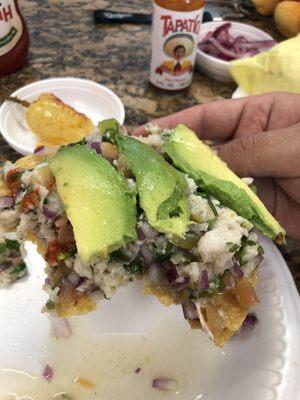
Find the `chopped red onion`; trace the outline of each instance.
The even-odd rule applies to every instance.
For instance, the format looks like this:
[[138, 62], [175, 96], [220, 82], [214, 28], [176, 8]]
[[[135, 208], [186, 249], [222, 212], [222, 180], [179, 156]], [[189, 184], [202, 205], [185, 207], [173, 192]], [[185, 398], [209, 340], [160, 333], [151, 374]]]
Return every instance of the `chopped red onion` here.
[[34, 154], [38, 154], [44, 150], [45, 148], [45, 146], [40, 146], [34, 149]]
[[85, 291], [86, 289], [86, 285], [88, 278], [86, 277], [80, 277], [80, 278], [77, 284], [76, 289], [79, 291]]
[[149, 267], [147, 276], [147, 280], [148, 280], [151, 282], [160, 282], [163, 277], [162, 271], [161, 269], [161, 265], [157, 263], [152, 263]]
[[168, 391], [172, 391], [176, 392], [178, 387], [178, 385], [177, 380], [168, 378], [154, 378], [152, 382], [152, 387], [154, 388], [163, 390]]
[[232, 257], [232, 266], [233, 270], [238, 277], [242, 277], [244, 276], [244, 272], [243, 272], [237, 259], [235, 258], [237, 257]]
[[241, 58], [252, 56], [264, 51], [268, 50], [277, 43], [273, 40], [252, 41], [243, 36], [239, 36], [235, 37], [230, 33], [231, 23], [225, 23], [217, 28], [212, 32], [208, 32], [198, 46], [200, 50], [201, 50], [207, 54], [225, 61], [229, 61]]
[[189, 284], [190, 278], [186, 276], [182, 277], [180, 277], [177, 279], [171, 284], [174, 289], [176, 290], [180, 290], [187, 286]]
[[179, 276], [178, 270], [177, 270], [176, 266], [171, 263], [169, 263], [170, 265], [170, 267], [165, 270], [165, 274], [169, 283], [171, 284], [177, 280], [178, 280]]
[[0, 197], [0, 209], [7, 208], [14, 206], [14, 198], [11, 196], [2, 196], [4, 197]]
[[253, 329], [254, 329], [255, 324], [259, 321], [258, 320], [255, 314], [251, 313], [249, 313], [246, 317], [243, 323], [243, 327], [247, 327]]
[[51, 153], [55, 151], [55, 149], [50, 147], [42, 146], [37, 147], [34, 151], [35, 156], [36, 155], [43, 156], [47, 156]]
[[54, 373], [53, 369], [47, 364], [44, 369], [43, 374], [42, 374], [46, 381], [47, 380], [49, 383], [52, 380]]
[[148, 266], [152, 264], [154, 260], [154, 255], [149, 248], [147, 244], [144, 243], [140, 248], [140, 250], [142, 254], [145, 264]]
[[65, 318], [54, 318], [52, 322], [52, 332], [54, 337], [57, 338], [68, 338], [72, 336], [72, 332], [69, 324], [67, 319]]
[[138, 240], [143, 241], [144, 241], [146, 237], [142, 229], [140, 228], [141, 227], [137, 228], [137, 234]]
[[261, 254], [260, 254], [256, 257], [258, 257], [258, 265], [262, 263], [261, 262], [264, 260], [264, 256]]
[[182, 303], [182, 308], [184, 316], [185, 319], [190, 320], [194, 320], [199, 318], [199, 317], [196, 306], [192, 301], [188, 301], [184, 303]]
[[70, 283], [72, 283], [76, 288], [78, 284], [79, 284], [80, 280], [80, 277], [73, 269], [68, 276], [67, 279]]
[[45, 280], [45, 284], [49, 286], [50, 284], [51, 286], [51, 280], [48, 276]]
[[158, 234], [158, 233], [154, 228], [153, 229], [149, 223], [144, 221], [145, 222], [142, 222], [141, 228], [144, 234], [147, 239], [154, 239]]
[[56, 213], [48, 208], [47, 206], [43, 205], [43, 206], [42, 210], [45, 217], [49, 219], [54, 220], [57, 218], [57, 213]]
[[207, 270], [203, 270], [200, 278], [199, 286], [200, 290], [208, 290], [209, 288], [208, 272]]
[[138, 374], [141, 370], [141, 369], [139, 366], [137, 369], [136, 367], [135, 373]]
[[98, 154], [102, 154], [101, 147], [101, 142], [98, 142], [94, 141], [96, 142], [91, 142], [90, 145], [91, 149], [94, 149], [97, 153]]

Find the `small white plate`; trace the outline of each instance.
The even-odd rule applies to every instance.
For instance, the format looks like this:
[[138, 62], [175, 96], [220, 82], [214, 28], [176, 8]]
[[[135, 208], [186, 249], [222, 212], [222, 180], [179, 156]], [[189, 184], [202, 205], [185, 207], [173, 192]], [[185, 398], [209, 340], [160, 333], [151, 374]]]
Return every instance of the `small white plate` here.
[[[219, 81], [224, 82], [229, 82], [234, 81], [230, 74], [229, 68], [230, 62], [228, 61], [221, 60], [215, 57], [210, 56], [199, 49], [197, 49], [196, 63], [199, 68], [208, 75]], [[274, 40], [271, 36], [265, 32], [253, 26], [248, 24], [231, 21], [225, 21], [231, 23], [232, 25], [230, 29], [231, 34], [235, 37], [242, 35], [253, 41], [266, 40]], [[225, 23], [224, 21], [220, 22], [213, 21], [202, 24], [199, 42], [203, 39], [208, 32], [213, 31], [217, 28]]]
[[[115, 93], [106, 87], [93, 81], [84, 79], [68, 77], [66, 78], [53, 78], [39, 81], [25, 86], [11, 94], [23, 100], [31, 102], [37, 99], [39, 95], [46, 92], [50, 92], [54, 94], [67, 104], [79, 111], [87, 115], [95, 125], [102, 119], [111, 118], [117, 119], [122, 125], [125, 117], [125, 111], [123, 103]], [[27, 124], [25, 117], [26, 109], [20, 105], [5, 101], [0, 108], [0, 131], [3, 137], [14, 150], [24, 155], [32, 154], [37, 145], [37, 136], [32, 133]]]
[[[153, 374], [173, 374], [178, 381], [181, 389], [179, 394], [154, 392], [152, 398], [159, 400], [241, 400], [300, 400], [300, 387], [299, 383], [300, 369], [300, 308], [299, 295], [287, 266], [278, 250], [270, 240], [260, 237], [261, 243], [265, 250], [265, 259], [261, 266], [257, 293], [262, 303], [254, 310], [259, 320], [255, 328], [235, 337], [222, 349], [217, 348], [210, 343], [204, 333], [200, 331], [185, 330], [180, 342], [174, 339], [176, 332], [186, 327], [180, 306], [163, 307], [153, 296], [142, 296], [140, 283], [132, 284], [125, 288], [120, 288], [110, 301], [103, 300], [97, 310], [89, 315], [70, 319], [70, 323], [88, 321], [91, 330], [100, 334], [99, 341], [117, 334], [120, 339], [129, 338], [135, 333], [137, 342], [142, 334], [148, 334], [163, 317], [171, 317], [177, 321], [175, 335], [163, 338], [165, 345], [160, 354], [159, 364], [152, 365], [152, 359], [143, 361], [141, 380], [148, 369]], [[23, 279], [10, 288], [0, 290], [0, 343], [2, 343], [0, 354], [0, 398], [5, 400], [8, 393], [18, 393], [16, 386], [7, 382], [1, 375], [1, 371], [25, 371], [29, 374], [40, 376], [47, 356], [50, 327], [49, 319], [40, 310], [47, 297], [42, 288], [44, 277], [44, 262], [36, 252], [34, 246], [30, 244], [26, 260], [30, 271], [29, 277]], [[124, 368], [125, 381], [115, 380], [113, 384], [116, 388], [126, 384], [122, 397], [116, 396], [104, 387], [99, 387], [99, 392], [89, 391], [82, 398], [89, 400], [117, 399], [132, 400], [149, 397], [149, 383], [145, 382], [145, 386], [137, 386], [135, 377], [128, 372], [126, 360], [131, 359], [138, 348], [134, 343], [121, 351], [124, 357], [118, 361]], [[72, 353], [68, 364], [79, 363], [86, 357], [87, 364], [94, 351], [84, 354]], [[193, 354], [188, 353], [185, 344], [191, 341], [199, 342], [200, 350], [196, 347]], [[187, 364], [192, 358], [198, 367], [190, 371]], [[109, 370], [113, 360], [107, 365], [110, 375], [114, 380], [114, 369]], [[89, 377], [83, 365], [81, 371], [82, 376]], [[88, 332], [82, 336], [82, 341], [89, 341]], [[173, 364], [169, 365], [170, 352], [173, 353]], [[23, 397], [38, 400], [39, 396]], [[173, 344], [166, 351], [169, 342]], [[99, 357], [99, 369], [102, 361]], [[61, 389], [68, 391], [64, 385]], [[150, 346], [145, 342], [144, 347]], [[69, 346], [66, 339], [65, 346]]]

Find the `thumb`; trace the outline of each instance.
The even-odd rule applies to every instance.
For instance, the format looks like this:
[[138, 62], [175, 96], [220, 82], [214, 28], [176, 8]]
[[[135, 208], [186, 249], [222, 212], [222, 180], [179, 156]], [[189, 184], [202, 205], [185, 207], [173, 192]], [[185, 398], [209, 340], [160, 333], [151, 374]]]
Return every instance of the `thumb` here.
[[289, 178], [300, 176], [300, 124], [295, 125], [284, 129], [259, 133], [238, 138], [224, 144], [215, 146], [218, 154], [236, 174], [242, 177], [250, 176], [257, 177]]

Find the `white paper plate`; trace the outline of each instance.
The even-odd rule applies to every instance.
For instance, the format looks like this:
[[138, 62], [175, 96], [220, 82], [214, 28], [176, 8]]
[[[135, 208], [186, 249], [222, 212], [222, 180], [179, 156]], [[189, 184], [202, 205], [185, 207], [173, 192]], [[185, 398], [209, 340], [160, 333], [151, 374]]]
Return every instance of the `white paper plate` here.
[[[40, 94], [47, 92], [53, 93], [67, 104], [73, 107], [78, 111], [87, 115], [95, 125], [102, 119], [115, 118], [123, 125], [125, 116], [125, 112], [123, 104], [119, 97], [112, 91], [106, 87], [96, 82], [90, 80], [68, 77], [66, 78], [54, 78], [38, 81], [25, 86], [12, 93], [12, 96], [18, 97], [23, 100], [32, 101], [36, 100]], [[14, 150], [24, 155], [32, 154], [37, 145], [37, 137], [32, 133], [27, 124], [25, 117], [26, 109], [19, 105], [7, 101], [2, 104], [0, 111], [0, 131], [3, 137]]]
[[[84, 395], [78, 396], [75, 400], [137, 400], [141, 399], [172, 400], [300, 400], [300, 308], [299, 295], [287, 266], [280, 253], [271, 241], [265, 238], [259, 238], [265, 250], [265, 259], [261, 266], [257, 292], [262, 304], [254, 309], [259, 321], [254, 330], [245, 332], [235, 337], [222, 349], [216, 348], [201, 331], [192, 331], [188, 329], [180, 307], [163, 307], [152, 297], [141, 295], [141, 284], [133, 284], [119, 290], [111, 301], [102, 301], [97, 310], [90, 315], [71, 319], [71, 324], [89, 323], [94, 332], [100, 335], [99, 340], [116, 335], [120, 339], [127, 337], [138, 341], [141, 335], [147, 335], [162, 319], [175, 318], [174, 333], [164, 338], [166, 346], [156, 357], [156, 365], [150, 357], [144, 361], [142, 377], [145, 381], [137, 387], [135, 374], [126, 375], [126, 361], [139, 356], [139, 349], [132, 346], [123, 349], [123, 361], [110, 360], [119, 366], [120, 362], [124, 367], [125, 378], [113, 381], [113, 388], [121, 386], [122, 397], [115, 396], [115, 392], [88, 392]], [[0, 319], [1, 323], [0, 336], [1, 349], [0, 354], [0, 400], [2, 392], [6, 390], [6, 383], [1, 380], [1, 369], [22, 370], [39, 376], [45, 362], [50, 332], [50, 322], [46, 315], [39, 312], [47, 297], [41, 289], [44, 278], [44, 262], [37, 254], [33, 245], [29, 244], [27, 262], [30, 269], [30, 275], [10, 288], [0, 290]], [[152, 390], [150, 380], [145, 380], [145, 374], [170, 374], [172, 370], [179, 382], [180, 390], [177, 394]], [[70, 364], [92, 355], [74, 353], [70, 356]], [[110, 369], [108, 376], [114, 379], [114, 370]], [[82, 334], [82, 341], [86, 342], [90, 337]], [[7, 390], [14, 393], [14, 388], [10, 386]], [[99, 370], [103, 360], [99, 356]], [[189, 370], [189, 363], [194, 366], [193, 370]], [[67, 349], [68, 342], [62, 343]], [[191, 344], [199, 343], [198, 347]]]
[[[185, 372], [181, 372], [181, 378], [186, 384], [186, 391], [192, 386], [199, 396], [185, 395], [184, 389], [179, 395], [164, 393], [152, 394], [157, 399], [238, 400], [242, 398], [256, 400], [295, 400], [300, 398], [299, 378], [300, 374], [300, 311], [299, 296], [286, 264], [276, 247], [268, 239], [260, 238], [265, 251], [265, 261], [261, 264], [258, 291], [261, 303], [255, 310], [259, 320], [254, 330], [236, 337], [222, 349], [215, 348], [201, 331], [193, 332], [187, 329], [181, 313], [181, 308], [173, 306], [168, 308], [162, 306], [152, 297], [142, 295], [140, 285], [132, 285], [120, 290], [111, 301], [103, 301], [97, 311], [88, 316], [77, 318], [77, 320], [89, 320], [97, 333], [106, 334], [119, 332], [126, 334], [147, 332], [163, 317], [174, 315], [178, 323], [177, 330], [186, 329], [184, 339], [188, 342], [198, 335], [199, 344], [203, 344], [206, 351], [205, 364], [203, 360], [204, 352], [183, 355], [179, 351], [185, 351], [182, 343], [177, 344], [173, 351], [178, 355], [178, 361], [194, 356], [199, 358], [199, 382], [189, 383], [189, 376], [184, 376]], [[30, 276], [17, 283], [11, 288], [0, 291], [0, 319], [1, 323], [0, 336], [1, 349], [0, 354], [0, 369], [7, 368], [26, 371], [33, 374], [41, 371], [49, 337], [49, 318], [39, 312], [46, 298], [41, 289], [44, 277], [43, 270], [44, 263], [36, 253], [33, 245], [28, 245], [28, 262], [30, 269]], [[139, 394], [124, 393], [123, 400], [137, 399]], [[166, 365], [168, 354], [161, 353], [161, 365]], [[96, 399], [102, 400], [101, 396], [97, 397], [87, 393], [85, 400]], [[106, 400], [115, 399], [106, 394]], [[179, 366], [174, 361], [174, 369]], [[82, 341], [88, 340], [83, 336]]]

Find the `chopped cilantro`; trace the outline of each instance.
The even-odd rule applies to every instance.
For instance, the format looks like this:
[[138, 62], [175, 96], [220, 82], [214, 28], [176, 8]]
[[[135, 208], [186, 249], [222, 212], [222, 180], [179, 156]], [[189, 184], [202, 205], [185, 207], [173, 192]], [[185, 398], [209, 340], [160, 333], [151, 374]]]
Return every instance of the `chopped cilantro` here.
[[18, 241], [14, 240], [10, 240], [6, 239], [5, 242], [6, 244], [6, 248], [10, 250], [18, 250], [20, 249], [20, 245]]
[[213, 228], [215, 221], [216, 223], [217, 218], [213, 218], [207, 221], [208, 225], [208, 230], [211, 230]]
[[219, 216], [218, 215], [218, 213], [216, 208], [214, 204], [213, 203], [213, 202], [209, 196], [207, 196], [207, 200], [210, 207], [215, 217]]
[[6, 248], [6, 244], [3, 242], [1, 243], [0, 244], [0, 253], [1, 255], [4, 251], [5, 253]]
[[255, 241], [250, 240], [246, 240], [245, 243], [246, 245], [253, 246], [257, 244]]
[[237, 244], [233, 242], [227, 242], [226, 245], [228, 248], [229, 252], [235, 253], [239, 248], [240, 246]]
[[[197, 298], [208, 297], [212, 297], [219, 293], [223, 290], [225, 285], [223, 280], [224, 274], [217, 274], [210, 282], [210, 283], [214, 283], [214, 287], [211, 287], [207, 290], [205, 290], [198, 292], [197, 296], [199, 297]], [[195, 292], [194, 294], [193, 292], [193, 296], [196, 296]]]
[[14, 267], [12, 271], [10, 271], [10, 274], [16, 274], [26, 269], [26, 264], [23, 262], [20, 263]]
[[165, 261], [169, 260], [172, 255], [172, 254], [174, 247], [172, 243], [171, 242], [167, 242], [164, 253], [163, 251], [162, 253], [159, 249], [156, 248], [156, 252], [158, 250], [160, 251], [156, 254], [156, 258], [160, 261]]
[[125, 264], [124, 267], [126, 270], [128, 272], [132, 274], [143, 274], [144, 272], [144, 268], [142, 262], [139, 260], [134, 260], [128, 264]]
[[110, 259], [114, 261], [125, 262], [127, 263], [131, 261], [131, 258], [127, 255], [123, 249], [118, 249], [110, 254]]
[[57, 255], [57, 259], [58, 261], [62, 261], [72, 256], [72, 253], [70, 252], [62, 252]]
[[[209, 205], [215, 217], [217, 217], [218, 216], [218, 212], [213, 202], [208, 194], [203, 192], [199, 191], [199, 188], [195, 194], [207, 199]], [[199, 181], [195, 182], [197, 183], [199, 187]]]
[[55, 309], [55, 305], [53, 301], [52, 300], [48, 300], [46, 303], [46, 305], [45, 305], [48, 310], [52, 310]]
[[183, 189], [180, 182], [176, 182], [174, 190], [173, 192], [166, 200], [162, 202], [158, 208], [157, 213], [157, 218], [160, 219], [165, 219], [169, 217], [171, 218], [176, 216], [180, 216], [182, 214], [182, 210], [178, 204], [179, 202], [182, 198], [183, 194]]
[[261, 256], [262, 255], [264, 254], [264, 250], [262, 246], [260, 244], [258, 247], [258, 252]]

